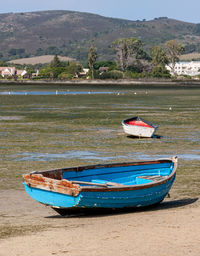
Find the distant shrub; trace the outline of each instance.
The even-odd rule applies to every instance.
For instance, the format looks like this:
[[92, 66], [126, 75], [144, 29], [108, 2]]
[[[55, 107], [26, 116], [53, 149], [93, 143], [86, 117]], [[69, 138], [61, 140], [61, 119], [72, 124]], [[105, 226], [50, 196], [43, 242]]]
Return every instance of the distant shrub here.
[[13, 78], [13, 76], [9, 76], [5, 78], [8, 80], [12, 80]]
[[124, 75], [123, 76], [123, 72], [116, 70], [113, 70], [106, 72], [101, 75], [100, 78], [101, 79], [122, 79]]
[[115, 68], [116, 70], [117, 64], [113, 61], [99, 61], [101, 62], [97, 62], [94, 64], [94, 68], [97, 70], [101, 67], [107, 67], [110, 69], [108, 70], [113, 70]]
[[149, 73], [145, 72], [140, 72], [142, 73], [136, 72], [126, 71], [125, 74], [125, 78], [131, 79], [130, 78], [134, 79], [141, 78], [149, 77], [150, 76]]
[[152, 77], [161, 78], [170, 78], [171, 76], [164, 66], [159, 65], [155, 67], [154, 68], [152, 71]]
[[18, 55], [23, 57], [24, 52], [25, 54], [25, 49], [23, 48], [18, 49], [14, 48], [10, 49], [8, 52], [9, 56], [11, 56]]
[[60, 79], [67, 80], [71, 80], [73, 77], [73, 75], [68, 73], [62, 72], [64, 73], [62, 73], [57, 77]]
[[185, 75], [180, 75], [184, 78], [187, 79], [191, 79], [192, 77], [188, 75], [184, 74]]
[[43, 78], [39, 76], [33, 76], [35, 77], [30, 77], [30, 80], [39, 80]]

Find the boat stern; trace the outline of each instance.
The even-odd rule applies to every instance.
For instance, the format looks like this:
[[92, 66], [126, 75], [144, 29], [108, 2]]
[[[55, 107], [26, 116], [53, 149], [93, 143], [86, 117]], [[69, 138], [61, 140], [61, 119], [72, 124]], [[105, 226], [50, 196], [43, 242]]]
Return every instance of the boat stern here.
[[66, 206], [70, 208], [71, 207], [75, 207], [79, 204], [81, 197], [81, 195], [73, 196], [68, 195], [50, 191], [36, 188], [33, 188], [29, 186], [24, 182], [24, 184], [25, 190], [30, 197], [39, 202], [45, 205], [50, 206], [54, 208], [65, 208]]
[[79, 202], [81, 197], [80, 192], [80, 186], [71, 182], [67, 180], [58, 180], [45, 177], [41, 174], [35, 173], [37, 174], [33, 173], [31, 174], [27, 174], [23, 175], [25, 189], [29, 196], [40, 203], [54, 207], [63, 207], [67, 205], [70, 207], [72, 207], [76, 206]]

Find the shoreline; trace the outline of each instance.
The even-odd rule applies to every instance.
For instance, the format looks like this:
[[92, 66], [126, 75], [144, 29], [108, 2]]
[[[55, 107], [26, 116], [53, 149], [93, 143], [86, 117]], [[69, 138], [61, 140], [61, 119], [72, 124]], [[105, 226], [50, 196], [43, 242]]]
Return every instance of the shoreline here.
[[128, 79], [125, 79], [121, 80], [64, 80], [66, 81], [60, 80], [20, 80], [16, 81], [10, 80], [12, 81], [6, 80], [0, 80], [0, 85], [35, 85], [35, 84], [39, 85], [43, 84], [48, 85], [100, 85], [147, 85], [172, 86], [193, 86], [197, 87], [200, 86], [200, 80], [171, 80], [155, 79], [157, 80], [151, 79], [140, 79], [136, 80]]

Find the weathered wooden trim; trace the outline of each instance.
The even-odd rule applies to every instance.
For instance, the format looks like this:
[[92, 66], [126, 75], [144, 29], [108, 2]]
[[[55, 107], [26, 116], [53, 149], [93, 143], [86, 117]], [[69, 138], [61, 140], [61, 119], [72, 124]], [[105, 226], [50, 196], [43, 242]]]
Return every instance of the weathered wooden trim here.
[[34, 188], [50, 191], [64, 194], [72, 196], [76, 196], [79, 194], [80, 190], [80, 186], [69, 181], [64, 179], [62, 180], [58, 180], [44, 177], [42, 174], [25, 174], [24, 176], [23, 174], [24, 182], [25, 182], [27, 186]]

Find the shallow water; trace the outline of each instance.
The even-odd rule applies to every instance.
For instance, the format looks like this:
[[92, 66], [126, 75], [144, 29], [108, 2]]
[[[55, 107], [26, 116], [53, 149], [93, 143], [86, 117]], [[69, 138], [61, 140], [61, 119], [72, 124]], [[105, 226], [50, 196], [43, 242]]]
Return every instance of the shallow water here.
[[[140, 153], [124, 154], [113, 155], [113, 154], [109, 152], [105, 153], [106, 152], [89, 151], [85, 150], [85, 151], [72, 150], [72, 151], [61, 153], [49, 153], [29, 152], [25, 152], [20, 154], [10, 155], [6, 156], [9, 158], [13, 161], [55, 161], [61, 159], [67, 159], [65, 160], [74, 159], [79, 159], [88, 160], [88, 162], [92, 162], [94, 160], [99, 160], [103, 161], [114, 160], [120, 161], [120, 159], [124, 159], [125, 158], [130, 161], [134, 161], [135, 159], [140, 160], [146, 160], [162, 158], [168, 158], [172, 157], [171, 155], [163, 154], [149, 155], [145, 154], [141, 155]], [[196, 160], [200, 161], [200, 154], [194, 154], [190, 153], [192, 154], [182, 154], [178, 155], [178, 159], [182, 159], [187, 161], [192, 160]]]
[[114, 94], [117, 92], [103, 91], [2, 91], [4, 92], [0, 92], [0, 95], [33, 95], [85, 95], [89, 94], [93, 95], [98, 94]]

